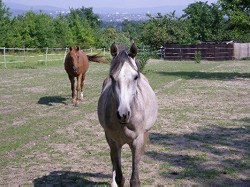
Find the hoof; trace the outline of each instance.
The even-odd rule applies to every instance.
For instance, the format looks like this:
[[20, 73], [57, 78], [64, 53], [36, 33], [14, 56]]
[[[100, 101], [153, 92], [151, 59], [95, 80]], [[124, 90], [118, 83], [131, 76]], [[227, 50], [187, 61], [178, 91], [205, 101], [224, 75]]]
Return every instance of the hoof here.
[[80, 99], [76, 99], [75, 104], [74, 102], [74, 106], [78, 107], [80, 103], [81, 100]]

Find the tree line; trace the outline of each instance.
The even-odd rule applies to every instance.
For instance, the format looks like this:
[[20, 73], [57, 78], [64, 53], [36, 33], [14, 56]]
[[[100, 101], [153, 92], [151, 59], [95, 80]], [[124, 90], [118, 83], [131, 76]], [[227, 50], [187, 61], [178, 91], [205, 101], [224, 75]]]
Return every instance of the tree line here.
[[88, 8], [84, 7], [75, 9], [71, 9], [67, 15], [59, 15], [56, 17], [52, 17], [42, 12], [38, 13], [29, 11], [22, 15], [12, 16], [7, 6], [0, 0], [0, 46], [9, 47], [33, 47], [37, 48], [48, 47], [54, 47], [81, 46], [81, 48], [88, 48], [92, 47], [101, 48], [109, 48], [110, 44], [115, 41], [119, 43], [129, 44], [131, 40], [135, 40], [138, 46], [148, 46], [153, 49], [157, 49], [165, 43], [192, 44], [212, 41], [217, 42], [233, 40], [243, 42], [250, 42], [250, 17], [249, 0], [220, 0], [216, 3], [208, 4], [208, 2], [196, 2], [189, 5], [184, 10], [184, 15], [177, 17], [174, 11], [165, 15], [159, 13], [155, 16], [148, 14], [148, 20], [143, 22], [136, 22], [127, 20], [123, 21], [121, 29], [117, 29], [113, 24], [101, 27], [102, 20], [94, 13], [92, 8]]

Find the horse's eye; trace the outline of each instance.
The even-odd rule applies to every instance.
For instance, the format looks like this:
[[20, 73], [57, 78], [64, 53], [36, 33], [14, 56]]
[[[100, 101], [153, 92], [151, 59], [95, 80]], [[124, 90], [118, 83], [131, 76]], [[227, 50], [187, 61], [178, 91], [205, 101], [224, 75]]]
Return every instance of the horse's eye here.
[[138, 79], [138, 75], [137, 74], [134, 78], [134, 80], [137, 80]]

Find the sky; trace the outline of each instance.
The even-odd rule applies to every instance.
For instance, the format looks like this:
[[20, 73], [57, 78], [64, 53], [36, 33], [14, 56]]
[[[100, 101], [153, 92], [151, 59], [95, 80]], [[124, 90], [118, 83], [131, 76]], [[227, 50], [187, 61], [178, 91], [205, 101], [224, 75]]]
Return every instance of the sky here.
[[208, 3], [214, 3], [218, 1], [216, 0], [3, 0], [4, 4], [6, 2], [13, 2], [15, 3], [34, 6], [39, 5], [48, 5], [67, 9], [70, 8], [79, 8], [83, 6], [86, 7], [101, 8], [105, 7], [120, 8], [146, 8], [151, 7], [172, 6], [186, 6], [192, 3], [194, 3], [198, 1], [202, 1], [204, 2], [208, 1]]

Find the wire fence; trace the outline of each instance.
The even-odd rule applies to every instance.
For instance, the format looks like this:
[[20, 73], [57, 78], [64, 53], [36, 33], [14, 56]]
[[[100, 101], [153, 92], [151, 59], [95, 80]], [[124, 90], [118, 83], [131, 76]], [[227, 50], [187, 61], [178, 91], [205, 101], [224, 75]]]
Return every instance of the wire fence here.
[[[0, 64], [4, 64], [4, 66], [6, 69], [8, 64], [18, 63], [22, 63], [31, 62], [29, 63], [35, 62], [39, 62], [43, 63], [47, 66], [49, 62], [54, 62], [59, 61], [64, 62], [68, 49], [69, 48], [10, 48], [0, 47]], [[97, 53], [101, 54], [100, 53], [104, 56], [106, 55], [106, 50], [105, 48], [99, 49], [89, 48], [91, 49], [84, 49], [82, 50], [89, 54]]]

